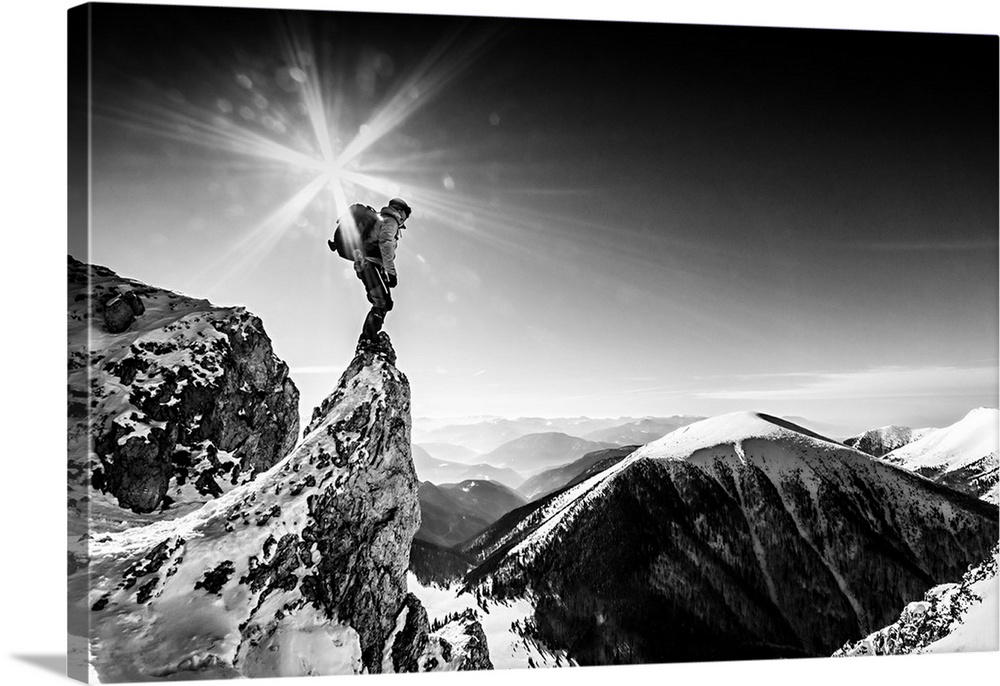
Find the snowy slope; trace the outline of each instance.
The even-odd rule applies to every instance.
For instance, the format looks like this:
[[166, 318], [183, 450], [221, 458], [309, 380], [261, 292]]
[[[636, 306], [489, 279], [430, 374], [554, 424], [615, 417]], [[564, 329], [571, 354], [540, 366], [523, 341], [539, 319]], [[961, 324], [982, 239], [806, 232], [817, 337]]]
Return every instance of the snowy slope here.
[[[502, 532], [488, 531], [469, 547], [480, 552], [482, 563], [469, 574], [467, 591], [490, 601], [537, 598], [536, 621], [525, 633], [585, 664], [600, 663], [828, 655], [839, 645], [887, 623], [904, 599], [914, 597], [984, 554], [997, 538], [997, 513], [985, 503], [950, 490], [778, 418], [752, 413], [733, 413], [691, 424], [643, 447], [610, 468], [542, 502]], [[588, 608], [598, 608], [599, 628], [590, 628]]]
[[1000, 607], [1000, 579], [997, 574], [1000, 561], [1000, 550], [995, 546], [989, 557], [981, 563], [970, 567], [959, 582], [942, 584], [929, 590], [922, 599], [909, 603], [896, 622], [856, 642], [845, 645], [835, 656], [875, 655], [900, 655], [916, 653], [945, 653], [995, 651], [1000, 649], [998, 630]]
[[885, 455], [883, 459], [887, 462], [921, 474], [949, 486], [977, 496], [995, 504], [999, 503], [998, 478], [998, 445], [1000, 441], [1000, 411], [993, 408], [976, 408], [954, 424], [931, 432], [924, 436]]
[[432, 619], [476, 609], [480, 611], [480, 621], [487, 639], [489, 658], [495, 669], [505, 669], [570, 666], [574, 664], [562, 651], [548, 651], [523, 634], [521, 628], [533, 618], [534, 608], [532, 603], [524, 599], [512, 601], [493, 603], [466, 592], [421, 583], [411, 572], [408, 576], [408, 589], [418, 597]]

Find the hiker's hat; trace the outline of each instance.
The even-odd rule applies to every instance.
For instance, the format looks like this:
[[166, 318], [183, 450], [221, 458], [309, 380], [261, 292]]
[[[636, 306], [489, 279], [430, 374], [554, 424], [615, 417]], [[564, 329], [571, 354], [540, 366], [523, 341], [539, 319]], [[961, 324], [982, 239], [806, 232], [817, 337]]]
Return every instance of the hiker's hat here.
[[411, 216], [412, 211], [409, 205], [402, 199], [397, 197], [398, 198], [393, 198], [388, 202], [388, 206], [397, 210], [405, 212], [407, 217]]

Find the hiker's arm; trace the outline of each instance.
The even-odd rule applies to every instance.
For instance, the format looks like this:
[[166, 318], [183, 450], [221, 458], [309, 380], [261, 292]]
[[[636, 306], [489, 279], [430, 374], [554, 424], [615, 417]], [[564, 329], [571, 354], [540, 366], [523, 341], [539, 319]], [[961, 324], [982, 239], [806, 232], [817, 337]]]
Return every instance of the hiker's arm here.
[[382, 261], [383, 268], [387, 274], [395, 275], [396, 271], [394, 263], [394, 258], [397, 244], [396, 237], [398, 225], [395, 220], [390, 218], [381, 222], [378, 228], [379, 230], [378, 238]]

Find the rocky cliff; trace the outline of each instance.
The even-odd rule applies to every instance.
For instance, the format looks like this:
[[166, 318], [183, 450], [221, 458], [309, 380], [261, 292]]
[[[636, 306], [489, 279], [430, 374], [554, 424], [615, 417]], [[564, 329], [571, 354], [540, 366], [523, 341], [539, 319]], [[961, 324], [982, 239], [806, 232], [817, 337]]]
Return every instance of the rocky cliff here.
[[294, 447], [298, 432], [298, 391], [288, 376], [288, 366], [276, 357], [260, 319], [240, 307], [226, 308], [124, 278], [103, 267], [85, 264], [68, 258], [68, 406], [70, 509], [79, 536], [90, 530], [108, 530], [152, 520], [142, 514], [165, 510], [174, 517], [249, 481], [284, 457]]
[[419, 523], [416, 479], [410, 455], [410, 397], [407, 379], [387, 359], [362, 352], [351, 362], [335, 389], [314, 415], [303, 440], [287, 457], [256, 479], [233, 489], [188, 515], [94, 538], [89, 569], [70, 576], [70, 587], [80, 589], [74, 605], [88, 614], [92, 665], [103, 682], [381, 672], [397, 654], [400, 671], [407, 671], [406, 653], [420, 654], [428, 640], [426, 628], [399, 635], [397, 624], [406, 607], [406, 566], [411, 541]]

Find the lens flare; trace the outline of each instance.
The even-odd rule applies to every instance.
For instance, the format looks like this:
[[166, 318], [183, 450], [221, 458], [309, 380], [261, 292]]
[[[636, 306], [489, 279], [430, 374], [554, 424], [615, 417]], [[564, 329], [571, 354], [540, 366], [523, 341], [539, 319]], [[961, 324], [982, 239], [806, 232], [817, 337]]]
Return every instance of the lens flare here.
[[[392, 150], [389, 135], [404, 126], [414, 113], [430, 104], [471, 65], [488, 46], [497, 29], [473, 36], [458, 31], [439, 42], [405, 75], [371, 112], [364, 112], [349, 91], [346, 77], [352, 57], [334, 58], [328, 46], [314, 40], [307, 24], [290, 22], [278, 28], [276, 52], [278, 62], [269, 72], [264, 60], [238, 55], [229, 75], [207, 71], [210, 64], [217, 72], [219, 61], [204, 60], [203, 83], [220, 84], [207, 98], [173, 88], [159, 89], [150, 81], [141, 96], [106, 97], [100, 102], [116, 102], [95, 112], [95, 119], [133, 133], [179, 143], [206, 154], [185, 156], [184, 165], [203, 164], [214, 174], [227, 174], [224, 184], [240, 186], [245, 199], [235, 204], [245, 207], [265, 201], [264, 196], [252, 197], [254, 185], [274, 181], [267, 189], [271, 195], [287, 187], [287, 195], [229, 244], [217, 261], [226, 268], [206, 268], [202, 273], [213, 288], [247, 273], [261, 264], [306, 211], [322, 211], [328, 228], [359, 197], [386, 196], [375, 203], [400, 194], [431, 207], [436, 198], [418, 181], [429, 167], [439, 180], [444, 172], [442, 151], [417, 152]], [[454, 209], [442, 204], [440, 211]]]

